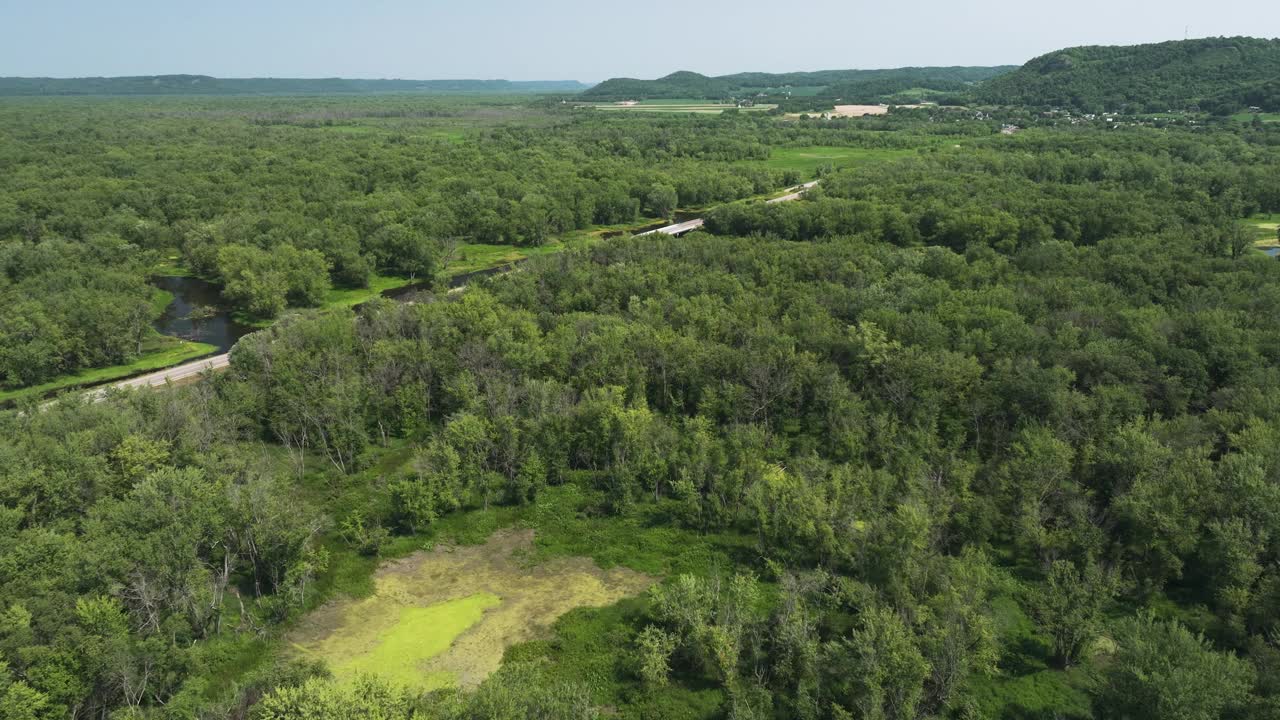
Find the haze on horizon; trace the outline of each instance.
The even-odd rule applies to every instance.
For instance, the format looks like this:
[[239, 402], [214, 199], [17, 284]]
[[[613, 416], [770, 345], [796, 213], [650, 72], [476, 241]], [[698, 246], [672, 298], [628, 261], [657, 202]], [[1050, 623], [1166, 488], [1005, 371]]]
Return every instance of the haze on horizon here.
[[1082, 0], [1052, 6], [979, 0], [962, 4], [940, 0], [892, 3], [857, 0], [818, 0], [802, 5], [760, 0], [733, 2], [661, 0], [619, 6], [587, 0], [428, 2], [409, 0], [368, 0], [362, 3], [289, 0], [226, 0], [216, 3], [187, 0], [135, 0], [124, 3], [54, 0], [37, 3], [10, 0], [0, 7], [0, 76], [84, 77], [186, 73], [230, 77], [453, 78], [598, 81], [615, 76], [654, 78], [682, 68], [712, 75], [746, 71], [784, 71], [936, 65], [1013, 65], [1061, 47], [1092, 44], [1129, 44], [1221, 35], [1280, 36], [1280, 3], [1240, 0], [1115, 3], [1111, 0]]

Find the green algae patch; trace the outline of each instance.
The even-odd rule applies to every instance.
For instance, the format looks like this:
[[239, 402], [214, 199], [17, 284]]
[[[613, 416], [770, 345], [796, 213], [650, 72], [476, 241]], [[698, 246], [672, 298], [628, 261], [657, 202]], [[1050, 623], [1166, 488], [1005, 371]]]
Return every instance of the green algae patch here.
[[655, 580], [623, 567], [602, 570], [587, 558], [557, 558], [531, 565], [532, 531], [498, 531], [483, 546], [441, 547], [383, 564], [374, 575], [374, 594], [363, 599], [338, 599], [306, 616], [288, 638], [293, 651], [325, 662], [337, 678], [348, 681], [367, 673], [415, 690], [427, 691], [444, 687], [473, 687], [497, 669], [508, 646], [542, 637], [559, 616], [577, 607], [603, 607], [646, 590]]
[[373, 674], [400, 685], [428, 690], [456, 684], [456, 678], [449, 671], [428, 671], [422, 666], [425, 661], [447, 650], [457, 637], [481, 620], [485, 610], [500, 604], [500, 597], [487, 593], [481, 593], [469, 597], [425, 607], [407, 607], [400, 610], [399, 620], [380, 637], [372, 650], [331, 664], [332, 670], [338, 678], [349, 680], [360, 674]]

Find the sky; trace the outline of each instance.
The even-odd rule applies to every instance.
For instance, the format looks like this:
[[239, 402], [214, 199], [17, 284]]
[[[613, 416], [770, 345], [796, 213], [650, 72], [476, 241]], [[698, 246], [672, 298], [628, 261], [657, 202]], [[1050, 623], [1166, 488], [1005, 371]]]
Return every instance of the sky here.
[[897, 67], [912, 65], [1013, 65], [1061, 47], [1095, 44], [1128, 44], [1220, 35], [1280, 36], [1280, 3], [1273, 0], [1073, 0], [1066, 2], [999, 0], [804, 0], [632, 0], [345, 0], [0, 0], [0, 76], [73, 77], [191, 73], [225, 77], [346, 77], [355, 78], [565, 80], [599, 81], [614, 76], [654, 78], [682, 68], [710, 75], [738, 72]]

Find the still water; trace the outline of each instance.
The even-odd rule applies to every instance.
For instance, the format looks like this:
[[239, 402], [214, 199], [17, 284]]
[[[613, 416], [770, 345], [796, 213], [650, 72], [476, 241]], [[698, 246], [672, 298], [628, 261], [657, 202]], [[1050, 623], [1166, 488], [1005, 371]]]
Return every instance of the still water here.
[[156, 329], [162, 334], [215, 345], [222, 352], [227, 352], [236, 341], [255, 329], [237, 322], [231, 318], [216, 286], [199, 278], [189, 277], [160, 276], [152, 278], [152, 284], [173, 294], [174, 299], [155, 323]]

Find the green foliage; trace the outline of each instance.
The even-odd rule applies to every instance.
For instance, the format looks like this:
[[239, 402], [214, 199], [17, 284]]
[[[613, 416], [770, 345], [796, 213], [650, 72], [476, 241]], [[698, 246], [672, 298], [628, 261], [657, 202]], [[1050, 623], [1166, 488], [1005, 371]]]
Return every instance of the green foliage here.
[[1069, 666], [1075, 662], [1084, 648], [1101, 633], [1102, 612], [1117, 592], [1118, 579], [1091, 563], [1078, 570], [1070, 561], [1057, 560], [1051, 565], [1046, 583], [1035, 603], [1036, 612], [1044, 629], [1053, 638], [1053, 651], [1057, 660], [1064, 666]]
[[1226, 116], [1252, 105], [1268, 110], [1280, 110], [1280, 96], [1275, 79], [1280, 70], [1280, 41], [1243, 37], [1223, 37], [1169, 42], [1128, 47], [1095, 46], [1070, 48], [1035, 58], [1016, 71], [992, 79], [977, 90], [975, 96], [981, 102], [997, 104], [1068, 107], [1090, 112], [1125, 110], [1140, 112], [1160, 112], [1187, 109], [1194, 106]]
[[222, 247], [217, 253], [216, 268], [217, 276], [222, 279], [224, 297], [248, 310], [253, 315], [263, 318], [273, 318], [289, 305], [301, 307], [319, 305], [329, 291], [328, 265], [323, 255], [317, 250], [298, 250], [284, 243], [268, 252], [251, 246], [231, 245]]
[[[272, 133], [228, 127], [204, 146], [200, 119], [153, 117], [140, 122], [167, 142], [193, 135], [211, 178], [226, 170], [216, 149], [251, 140], [273, 163], [226, 162], [255, 179], [254, 198], [201, 193], [200, 202], [138, 194], [130, 244], [81, 242], [80, 224], [121, 207], [117, 197], [63, 187], [37, 163], [57, 134], [27, 124], [14, 183], [44, 189], [0, 210], [15, 262], [0, 283], [52, 282], [60, 273], [27, 269], [68, 256], [71, 293], [91, 281], [94, 257], [107, 277], [150, 268], [132, 248], [182, 246], [194, 266], [252, 288], [266, 277], [271, 306], [312, 302], [329, 281], [360, 283], [360, 263], [444, 262], [460, 222], [493, 241], [538, 243], [561, 228], [634, 217], [652, 201], [717, 202], [769, 190], [783, 175], [759, 174], [771, 147], [845, 147], [886, 152], [926, 147], [900, 162], [833, 170], [803, 202], [741, 205], [712, 213], [705, 233], [606, 240], [415, 302], [372, 301], [354, 310], [292, 313], [236, 344], [227, 373], [193, 386], [0, 414], [0, 692], [28, 716], [236, 716], [259, 709], [285, 716], [590, 717], [605, 706], [622, 717], [1086, 717], [1188, 717], [1254, 714], [1276, 705], [1274, 629], [1280, 620], [1280, 413], [1280, 323], [1269, 309], [1280, 296], [1280, 266], [1259, 253], [1232, 252], [1237, 220], [1280, 210], [1276, 149], [1265, 129], [1040, 131], [984, 139], [986, 123], [926, 123], [892, 116], [877, 130], [763, 118], [569, 118], [560, 126], [476, 130], [475, 145], [368, 133], [308, 140], [306, 119], [268, 115]], [[545, 638], [511, 649], [506, 666], [474, 691], [411, 697], [372, 681], [360, 695], [311, 669], [279, 668], [280, 633], [294, 617], [339, 592], [369, 595], [376, 563], [443, 539], [472, 543], [513, 524], [535, 530], [531, 562], [567, 554], [647, 572], [660, 582], [651, 596], [565, 615]], [[78, 156], [87, 180], [109, 171], [151, 187], [181, 188], [189, 166], [122, 151]], [[142, 141], [106, 122], [102, 136], [136, 152]], [[440, 178], [414, 175], [422, 158], [442, 158]]]
[[1118, 649], [1105, 668], [1096, 709], [1101, 718], [1175, 718], [1179, 720], [1209, 720], [1236, 712], [1247, 705], [1249, 691], [1254, 679], [1254, 671], [1247, 663], [1230, 654], [1214, 651], [1203, 637], [1198, 637], [1176, 623], [1159, 622], [1147, 614], [1123, 621], [1118, 627], [1115, 638]]
[[611, 78], [583, 92], [580, 97], [587, 99], [629, 100], [662, 98], [699, 99], [749, 98], [762, 94], [773, 100], [779, 98], [820, 96], [828, 99], [839, 98], [851, 102], [880, 102], [908, 89], [919, 88], [952, 92], [966, 89], [970, 83], [983, 81], [1014, 69], [1008, 66], [996, 67], [932, 67], [877, 70], [835, 70], [773, 74], [769, 73], [742, 73], [717, 77], [710, 77], [688, 71], [679, 71], [655, 80], [639, 80], [628, 78]]

